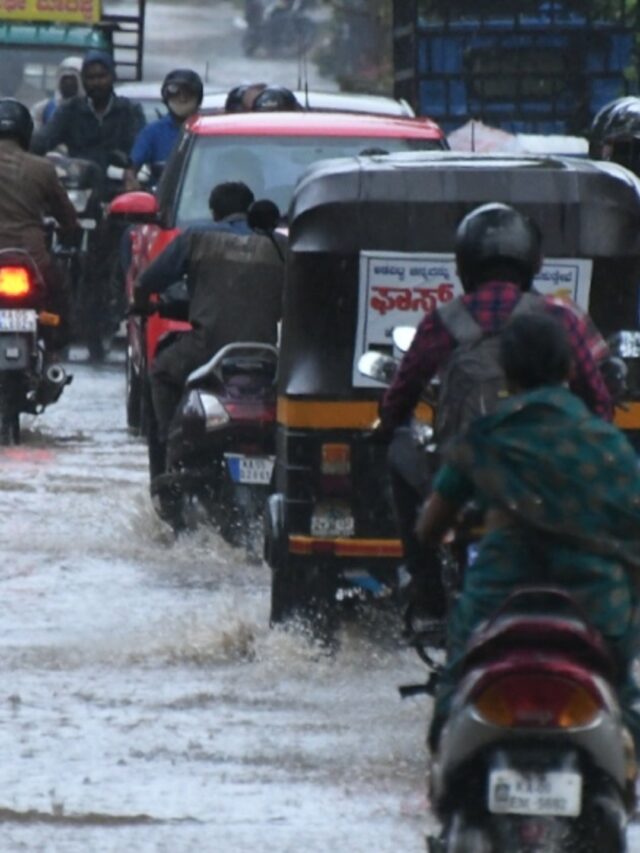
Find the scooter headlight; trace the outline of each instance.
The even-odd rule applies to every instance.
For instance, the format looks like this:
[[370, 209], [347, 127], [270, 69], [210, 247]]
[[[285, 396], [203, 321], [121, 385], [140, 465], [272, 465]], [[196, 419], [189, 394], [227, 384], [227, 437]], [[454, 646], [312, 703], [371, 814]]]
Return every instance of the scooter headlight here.
[[185, 419], [198, 420], [204, 420], [206, 430], [214, 430], [224, 425], [229, 422], [230, 416], [218, 398], [214, 395], [203, 391], [193, 390], [189, 395], [183, 409], [183, 415]]

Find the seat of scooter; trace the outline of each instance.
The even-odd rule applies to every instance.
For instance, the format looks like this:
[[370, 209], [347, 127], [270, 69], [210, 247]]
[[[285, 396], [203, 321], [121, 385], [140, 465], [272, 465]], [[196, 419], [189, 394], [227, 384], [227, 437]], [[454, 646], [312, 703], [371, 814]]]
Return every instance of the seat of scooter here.
[[549, 588], [540, 588], [535, 590], [527, 590], [523, 596], [516, 592], [496, 614], [478, 628], [469, 641], [463, 666], [465, 671], [484, 663], [498, 654], [517, 649], [551, 653], [558, 650], [564, 656], [595, 669], [607, 678], [615, 677], [618, 667], [615, 655], [601, 634], [589, 624], [579, 607], [567, 593]]

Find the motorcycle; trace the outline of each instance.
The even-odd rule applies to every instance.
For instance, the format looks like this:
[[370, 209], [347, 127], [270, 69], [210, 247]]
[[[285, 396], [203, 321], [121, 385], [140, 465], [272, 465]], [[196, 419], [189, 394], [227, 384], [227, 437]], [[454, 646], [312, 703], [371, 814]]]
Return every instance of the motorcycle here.
[[[624, 726], [615, 688], [623, 676], [614, 655], [568, 593], [552, 587], [526, 587], [515, 591], [498, 611], [471, 637], [461, 667], [461, 673], [433, 759], [430, 782], [432, 802], [443, 827], [440, 833], [427, 839], [430, 853], [494, 852], [559, 853], [566, 851], [621, 853], [626, 850], [625, 830], [635, 803], [636, 760], [632, 737]], [[402, 695], [411, 695], [417, 691], [409, 686]], [[413, 642], [420, 647], [419, 629]], [[433, 680], [423, 691], [433, 692]]]
[[60, 322], [59, 316], [45, 311], [45, 284], [35, 264], [27, 252], [20, 249], [0, 250], [0, 444], [6, 446], [20, 444], [20, 413], [39, 414], [58, 400], [65, 386], [72, 381], [59, 364], [53, 364], [48, 360], [45, 327], [57, 327]]
[[[76, 250], [70, 252], [54, 245], [54, 251], [65, 263], [73, 309], [72, 327], [74, 338], [87, 344], [90, 360], [103, 360], [110, 340], [125, 312], [124, 287], [119, 267], [119, 230], [105, 218], [106, 202], [122, 190], [126, 160], [114, 155], [105, 175], [94, 162], [70, 157], [58, 152], [50, 152], [47, 156], [54, 163], [57, 174], [77, 213], [81, 232]], [[100, 279], [96, 278], [96, 270], [103, 270]]]
[[[262, 525], [262, 514], [270, 489], [275, 457], [277, 348], [269, 344], [250, 342], [228, 344], [188, 377], [182, 400], [170, 426], [167, 445], [166, 472], [151, 479], [151, 492], [160, 515], [177, 530], [196, 524], [200, 517], [213, 522], [230, 544], [245, 547], [253, 553]], [[181, 286], [175, 286], [159, 298], [158, 309], [162, 316], [176, 318], [184, 317], [184, 303], [180, 301]], [[152, 424], [148, 435], [150, 456], [154, 453], [155, 432]], [[163, 343], [173, 340], [173, 335], [167, 337]]]
[[244, 32], [242, 44], [245, 55], [251, 57], [260, 49], [268, 55], [285, 57], [305, 53], [310, 49], [316, 38], [316, 24], [305, 13], [309, 0], [276, 0], [265, 5], [259, 0], [251, 0], [247, 5], [243, 26]]

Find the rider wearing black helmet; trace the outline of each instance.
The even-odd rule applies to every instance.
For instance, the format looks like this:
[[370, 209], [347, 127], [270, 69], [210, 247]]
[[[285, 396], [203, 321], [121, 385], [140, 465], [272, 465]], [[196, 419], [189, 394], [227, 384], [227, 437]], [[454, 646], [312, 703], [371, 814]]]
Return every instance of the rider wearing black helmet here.
[[250, 83], [236, 86], [229, 91], [225, 103], [225, 112], [230, 113], [234, 113], [247, 112], [252, 110], [254, 103], [259, 94], [268, 88], [266, 83]]
[[437, 374], [450, 379], [446, 401], [441, 392], [436, 425], [447, 422], [447, 416], [458, 404], [453, 363], [467, 347], [496, 336], [507, 323], [519, 304], [518, 312], [539, 310], [557, 313], [568, 333], [573, 357], [572, 389], [599, 415], [611, 418], [611, 400], [590, 345], [589, 331], [578, 308], [570, 304], [564, 305], [533, 293], [522, 302], [523, 294], [529, 290], [542, 262], [541, 234], [536, 224], [528, 217], [505, 204], [486, 204], [472, 211], [460, 222], [455, 241], [457, 268], [465, 293], [424, 317], [391, 385], [383, 399], [380, 412], [382, 432], [393, 437], [389, 454], [393, 490], [407, 568], [412, 582], [411, 594], [435, 615], [440, 615], [444, 606], [437, 555], [421, 549], [414, 534], [416, 512], [429, 491], [432, 475], [424, 451], [415, 445], [408, 424], [423, 389]]
[[255, 111], [297, 111], [302, 109], [293, 92], [284, 86], [274, 85], [270, 85], [263, 89], [254, 100], [252, 109]]
[[619, 163], [640, 176], [640, 97], [629, 96], [615, 101], [603, 108], [593, 121], [590, 137], [590, 154], [593, 158]]
[[243, 101], [244, 96], [249, 88], [249, 84], [242, 84], [232, 88], [228, 93], [225, 102], [224, 111], [227, 113], [245, 112], [246, 110]]
[[589, 141], [589, 157], [592, 159], [603, 159], [603, 153], [605, 129], [609, 124], [611, 117], [627, 104], [632, 103], [637, 100], [635, 96], [624, 96], [607, 103], [599, 110], [593, 119], [588, 135]]
[[77, 227], [76, 213], [59, 181], [53, 164], [44, 158], [27, 153], [33, 130], [33, 123], [29, 110], [16, 99], [0, 99], [0, 181], [2, 188], [0, 195], [0, 249], [18, 248], [27, 251], [38, 267], [47, 287], [47, 308], [61, 317], [62, 322], [49, 342], [54, 348], [63, 346], [67, 343], [68, 299], [62, 277], [49, 255], [43, 221], [45, 216], [53, 217], [60, 225], [60, 236], [64, 240], [73, 238]]
[[203, 99], [204, 91], [202, 79], [196, 72], [190, 69], [175, 69], [167, 74], [161, 88], [162, 99], [168, 110], [167, 115], [147, 125], [138, 135], [131, 151], [131, 159], [133, 167], [136, 172], [145, 164], [149, 165], [153, 172], [158, 176], [172, 151], [184, 122], [198, 111]]

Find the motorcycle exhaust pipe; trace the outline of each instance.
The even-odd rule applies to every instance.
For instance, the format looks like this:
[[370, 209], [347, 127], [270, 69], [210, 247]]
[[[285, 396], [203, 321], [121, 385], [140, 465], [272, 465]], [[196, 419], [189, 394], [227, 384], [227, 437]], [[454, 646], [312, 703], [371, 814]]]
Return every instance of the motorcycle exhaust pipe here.
[[65, 386], [71, 381], [71, 377], [67, 376], [66, 372], [59, 364], [49, 365], [37, 389], [36, 398], [39, 405], [46, 406], [56, 402], [60, 397]]

